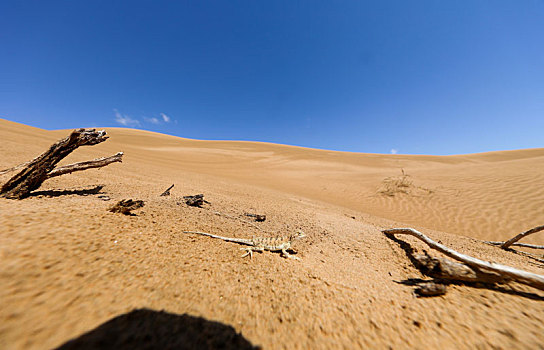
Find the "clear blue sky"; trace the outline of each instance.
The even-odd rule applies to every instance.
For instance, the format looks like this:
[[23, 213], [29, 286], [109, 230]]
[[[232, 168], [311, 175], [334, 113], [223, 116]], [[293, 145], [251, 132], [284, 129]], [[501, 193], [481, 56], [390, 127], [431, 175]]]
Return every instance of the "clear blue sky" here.
[[544, 4], [542, 0], [437, 1], [169, 1], [20, 1], [0, 1], [0, 117], [48, 129], [123, 125], [197, 139], [253, 140], [357, 152], [428, 154], [455, 154], [510, 149], [544, 147]]

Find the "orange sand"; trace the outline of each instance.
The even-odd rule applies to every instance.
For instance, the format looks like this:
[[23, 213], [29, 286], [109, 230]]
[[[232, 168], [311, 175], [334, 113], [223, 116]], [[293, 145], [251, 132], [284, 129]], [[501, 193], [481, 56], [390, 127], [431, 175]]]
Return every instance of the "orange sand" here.
[[[446, 295], [433, 298], [415, 298], [412, 287], [398, 282], [425, 277], [412, 266], [401, 247], [379, 232], [384, 227], [412, 226], [458, 251], [484, 259], [544, 274], [544, 264], [481, 243], [474, 239], [503, 240], [544, 222], [544, 148], [453, 156], [419, 156], [346, 153], [254, 142], [191, 140], [139, 130], [107, 128], [110, 139], [98, 146], [78, 148], [62, 164], [125, 152], [124, 162], [47, 180], [36, 195], [21, 201], [0, 199], [0, 349], [54, 348], [97, 328], [116, 317], [135, 309], [163, 310], [174, 315], [186, 315], [232, 328], [251, 344], [265, 348], [544, 348], [544, 292], [517, 283], [498, 287], [451, 285]], [[273, 252], [257, 253], [252, 260], [240, 258], [240, 245], [181, 232], [185, 230], [199, 230], [238, 238], [266, 234], [241, 221], [217, 215], [215, 211], [242, 218], [245, 212], [267, 214], [267, 221], [257, 224], [268, 232], [287, 232], [302, 228], [308, 237], [294, 244], [301, 262], [284, 259]], [[33, 159], [70, 130], [47, 131], [0, 119], [0, 170]], [[131, 217], [107, 212], [108, 206], [123, 198], [144, 199], [146, 206]], [[403, 168], [411, 185], [389, 195], [382, 194], [385, 178], [400, 177]], [[203, 209], [184, 206], [181, 196], [202, 193], [211, 204]], [[524, 239], [525, 243], [544, 244], [544, 232]], [[99, 185], [105, 185], [99, 194], [83, 195], [85, 191]], [[411, 238], [399, 237], [421, 251], [423, 244]], [[173, 182], [172, 197], [157, 196]], [[108, 195], [112, 201], [102, 201], [98, 195]], [[0, 176], [2, 183], [15, 173]]]

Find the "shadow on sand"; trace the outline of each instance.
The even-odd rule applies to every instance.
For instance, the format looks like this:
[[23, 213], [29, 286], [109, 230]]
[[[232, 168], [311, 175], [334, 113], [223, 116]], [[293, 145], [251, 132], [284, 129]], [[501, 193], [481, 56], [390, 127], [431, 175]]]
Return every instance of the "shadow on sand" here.
[[52, 190], [34, 191], [29, 194], [29, 197], [42, 196], [52, 197], [56, 197], [68, 195], [76, 195], [83, 196], [94, 195], [100, 193], [100, 192], [104, 186], [102, 185], [98, 185], [90, 189], [67, 190]]
[[260, 349], [254, 346], [232, 327], [224, 324], [185, 314], [181, 315], [147, 309], [137, 309], [128, 313], [117, 316], [94, 329], [76, 338], [69, 341], [57, 348], [62, 350], [73, 349], [201, 349]]

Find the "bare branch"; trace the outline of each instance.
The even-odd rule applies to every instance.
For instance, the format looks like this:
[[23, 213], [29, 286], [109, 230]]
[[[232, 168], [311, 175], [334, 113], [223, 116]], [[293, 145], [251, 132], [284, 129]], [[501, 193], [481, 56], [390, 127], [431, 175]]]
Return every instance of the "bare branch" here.
[[115, 162], [122, 162], [123, 152], [119, 152], [113, 156], [98, 158], [93, 160], [75, 163], [69, 165], [58, 167], [54, 169], [47, 174], [47, 179], [58, 176], [78, 171], [81, 171], [93, 168], [97, 168], [105, 166]]
[[167, 188], [164, 192], [159, 195], [161, 196], [170, 196], [170, 191], [174, 186], [174, 184], [171, 185], [171, 186]]
[[505, 249], [509, 247], [522, 238], [534, 233], [544, 230], [544, 225], [541, 225], [521, 233], [507, 241], [503, 243], [500, 247], [503, 249]]
[[463, 262], [471, 267], [495, 272], [503, 276], [544, 291], [544, 276], [521, 270], [508, 266], [480, 260], [464, 254], [459, 253], [441, 244], [434, 241], [422, 233], [412, 228], [396, 228], [384, 230], [382, 232], [389, 235], [402, 234], [407, 234], [415, 237], [423, 241], [430, 247], [456, 260]]
[[204, 194], [196, 194], [198, 195], [194, 195], [184, 196], [183, 199], [184, 199], [186, 204], [190, 206], [200, 207], [201, 208], [204, 203], [209, 204], [211, 203], [203, 199], [204, 198]]
[[4, 184], [0, 190], [0, 195], [7, 198], [16, 199], [21, 199], [26, 197], [34, 190], [40, 187], [43, 182], [50, 177], [49, 175], [60, 161], [80, 146], [95, 145], [107, 140], [106, 132], [104, 130], [98, 131], [94, 129], [76, 129], [69, 136], [55, 143], [45, 152], [28, 163], [23, 169]]

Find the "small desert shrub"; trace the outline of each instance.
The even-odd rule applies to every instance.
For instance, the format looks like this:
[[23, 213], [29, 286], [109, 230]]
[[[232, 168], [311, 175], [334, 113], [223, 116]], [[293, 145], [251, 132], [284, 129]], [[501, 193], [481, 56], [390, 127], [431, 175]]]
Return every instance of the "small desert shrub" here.
[[408, 194], [413, 186], [413, 182], [409, 175], [404, 172], [404, 169], [401, 169], [402, 175], [398, 176], [388, 177], [383, 180], [380, 188], [378, 191], [378, 193], [392, 197], [399, 193]]

